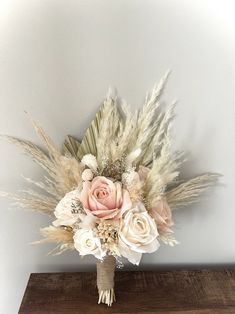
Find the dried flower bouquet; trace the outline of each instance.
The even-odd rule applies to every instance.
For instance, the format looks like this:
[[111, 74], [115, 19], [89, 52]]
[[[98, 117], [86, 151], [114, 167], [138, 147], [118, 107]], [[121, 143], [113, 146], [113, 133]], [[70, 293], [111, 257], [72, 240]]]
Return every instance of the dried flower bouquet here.
[[200, 194], [217, 180], [218, 174], [207, 173], [185, 182], [179, 180], [179, 169], [185, 159], [183, 154], [178, 152], [172, 152], [170, 132], [174, 115], [174, 103], [163, 112], [160, 107], [160, 99], [168, 77], [168, 72], [160, 83], [154, 87], [151, 93], [147, 96], [142, 109], [133, 113], [125, 103], [118, 104], [117, 98], [108, 95], [81, 142], [70, 136], [66, 138], [61, 151], [41, 128], [33, 122], [35, 129], [45, 146], [47, 152], [30, 142], [7, 136], [9, 141], [20, 145], [24, 152], [28, 155], [48, 173], [43, 182], [35, 182], [30, 179], [25, 179], [42, 190], [41, 194], [33, 190], [25, 191], [19, 195], [5, 193], [1, 195], [9, 196], [15, 200], [16, 204], [24, 208], [36, 210], [54, 217], [53, 224], [40, 230], [44, 238], [40, 242], [56, 242], [57, 254], [69, 249], [75, 249], [82, 255], [93, 254], [97, 260], [97, 283], [99, 295], [98, 303], [104, 303], [110, 306], [115, 299], [114, 286], [114, 274], [116, 261], [124, 257], [134, 264], [139, 265], [143, 253], [152, 253], [159, 249], [160, 241], [172, 246], [177, 243], [172, 230], [173, 225], [172, 210], [189, 204], [197, 200]]

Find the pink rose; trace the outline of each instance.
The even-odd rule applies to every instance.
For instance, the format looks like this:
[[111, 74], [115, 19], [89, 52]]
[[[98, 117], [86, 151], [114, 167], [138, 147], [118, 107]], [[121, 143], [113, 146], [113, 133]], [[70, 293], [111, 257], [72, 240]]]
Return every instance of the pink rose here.
[[114, 182], [102, 176], [96, 176], [91, 182], [86, 180], [83, 184], [83, 188], [80, 197], [80, 199], [87, 214], [90, 213], [100, 218], [107, 219], [119, 219], [126, 210], [130, 209], [132, 205], [128, 191], [122, 188], [122, 184], [119, 182]]
[[157, 228], [160, 233], [160, 231], [167, 232], [172, 232], [170, 228], [171, 227], [172, 227], [174, 223], [173, 223], [171, 210], [167, 202], [165, 197], [161, 197], [163, 198], [160, 198], [154, 206], [154, 207], [149, 210], [150, 215], [154, 218], [157, 225]]

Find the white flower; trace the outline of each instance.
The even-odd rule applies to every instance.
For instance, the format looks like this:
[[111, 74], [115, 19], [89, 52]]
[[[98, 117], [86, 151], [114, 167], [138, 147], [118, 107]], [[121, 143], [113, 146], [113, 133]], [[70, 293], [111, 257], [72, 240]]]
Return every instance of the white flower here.
[[71, 226], [78, 221], [80, 221], [83, 217], [85, 215], [80, 213], [79, 209], [81, 205], [79, 198], [80, 194], [78, 190], [73, 190], [65, 195], [63, 199], [59, 202], [55, 209], [54, 213], [57, 219], [53, 223], [54, 226], [60, 226], [62, 225], [67, 226]]
[[81, 161], [81, 163], [82, 163], [92, 170], [93, 172], [97, 172], [98, 166], [97, 161], [95, 156], [91, 154], [88, 154], [84, 155]]
[[91, 170], [89, 169], [85, 169], [82, 173], [82, 179], [85, 181], [89, 181], [93, 179], [93, 174]]
[[89, 213], [85, 215], [82, 221], [79, 226], [80, 226], [81, 229], [92, 229], [94, 228], [96, 223], [98, 220], [99, 219], [95, 216]]
[[129, 186], [138, 180], [139, 182], [139, 177], [138, 173], [133, 169], [135, 168], [133, 168], [128, 171], [123, 173], [122, 176], [122, 182], [125, 186]]
[[132, 263], [138, 265], [141, 259], [143, 253], [151, 253], [155, 251], [159, 248], [159, 243], [157, 240], [158, 233], [156, 225], [152, 217], [150, 217], [142, 203], [138, 203], [135, 207], [128, 211], [123, 218], [120, 223], [119, 236], [119, 248], [121, 255], [125, 257]]
[[74, 238], [74, 247], [75, 247], [78, 252], [79, 250], [80, 255], [86, 255], [90, 254], [94, 255], [97, 259], [101, 259], [105, 256], [106, 252], [102, 249], [100, 239], [94, 236], [93, 231], [90, 229], [80, 229], [75, 233]]

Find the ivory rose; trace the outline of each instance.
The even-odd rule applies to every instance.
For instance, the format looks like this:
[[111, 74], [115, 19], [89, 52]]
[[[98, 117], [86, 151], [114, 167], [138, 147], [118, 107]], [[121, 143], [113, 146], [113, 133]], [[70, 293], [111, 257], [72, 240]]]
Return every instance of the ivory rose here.
[[93, 231], [90, 229], [79, 229], [74, 235], [74, 246], [76, 250], [81, 254], [79, 255], [86, 255], [90, 254], [94, 255], [97, 259], [101, 259], [105, 256], [106, 252], [102, 249], [100, 239], [94, 236]]
[[114, 182], [107, 178], [102, 176], [96, 176], [91, 182], [86, 180], [83, 184], [83, 188], [80, 195], [80, 199], [87, 214], [91, 213], [99, 218], [108, 219], [119, 219], [123, 214], [126, 210], [130, 209], [132, 205], [128, 191], [122, 188], [122, 184], [119, 182]]
[[150, 214], [154, 219], [157, 225], [157, 227], [159, 231], [168, 232], [172, 232], [170, 228], [171, 227], [172, 227], [174, 223], [173, 223], [171, 210], [169, 206], [165, 197], [161, 197], [154, 205], [153, 208], [149, 209], [149, 212]]
[[58, 204], [55, 209], [54, 213], [56, 218], [57, 218], [53, 223], [53, 225], [57, 227], [62, 225], [67, 226], [71, 226], [79, 220], [83, 220], [84, 216], [84, 214], [79, 213], [79, 205], [80, 201], [79, 198], [80, 194], [78, 190], [73, 190], [65, 195]]
[[155, 251], [159, 248], [159, 243], [157, 240], [158, 233], [156, 225], [152, 217], [150, 217], [142, 203], [139, 203], [133, 208], [127, 212], [123, 218], [120, 223], [119, 236], [119, 249], [121, 254], [125, 257], [132, 263], [138, 265], [141, 259], [143, 253], [151, 253]]

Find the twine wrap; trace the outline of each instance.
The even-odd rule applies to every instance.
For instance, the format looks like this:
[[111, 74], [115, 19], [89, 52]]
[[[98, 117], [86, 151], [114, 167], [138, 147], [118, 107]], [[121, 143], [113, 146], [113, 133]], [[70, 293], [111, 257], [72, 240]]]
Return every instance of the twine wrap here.
[[114, 300], [115, 302], [114, 284], [114, 280], [116, 261], [114, 257], [110, 255], [106, 257], [103, 261], [97, 260], [97, 285], [99, 294], [99, 298], [98, 303], [104, 303], [111, 307], [112, 304]]

